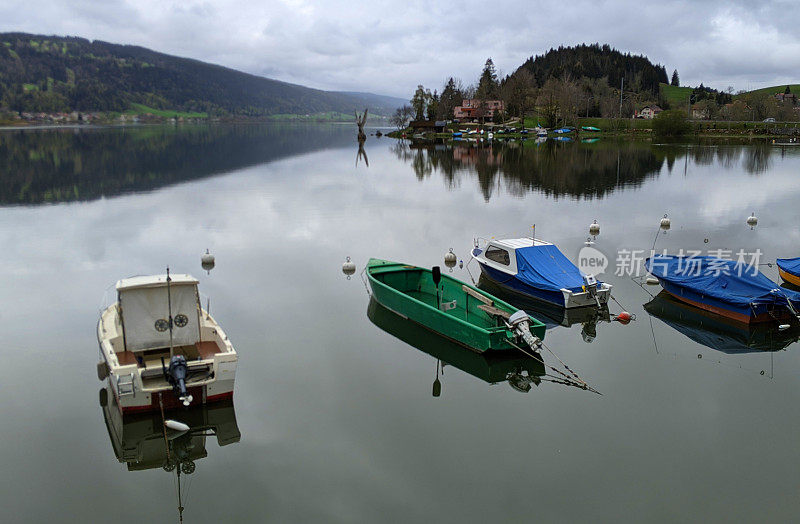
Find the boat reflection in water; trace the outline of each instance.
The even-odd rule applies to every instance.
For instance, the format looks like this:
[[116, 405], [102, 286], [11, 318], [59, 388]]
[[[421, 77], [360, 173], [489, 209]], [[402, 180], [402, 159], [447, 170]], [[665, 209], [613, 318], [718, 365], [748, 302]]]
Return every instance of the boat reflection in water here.
[[491, 384], [506, 382], [516, 391], [525, 392], [531, 391], [532, 385], [538, 386], [546, 372], [542, 361], [514, 350], [477, 353], [455, 342], [395, 313], [381, 305], [372, 297], [368, 307], [368, 318], [379, 328], [404, 342], [437, 359], [437, 368], [436, 379], [433, 385], [433, 396], [438, 397], [441, 393], [440, 370], [449, 365]]
[[527, 312], [532, 316], [545, 324], [547, 331], [560, 326], [571, 327], [581, 323], [581, 337], [587, 343], [591, 343], [597, 336], [597, 325], [601, 322], [609, 323], [611, 319], [607, 303], [599, 306], [588, 306], [573, 308], [560, 307], [532, 298], [527, 297], [519, 293], [509, 291], [499, 286], [490, 279], [481, 274], [478, 280], [478, 287], [510, 304]]
[[[239, 442], [241, 436], [237, 423], [232, 400], [165, 412], [163, 419], [161, 412], [122, 415], [113, 395], [106, 387], [100, 390], [100, 403], [111, 443], [115, 454], [120, 463], [125, 463], [129, 472], [161, 468], [178, 479], [177, 502], [180, 522], [184, 509], [183, 504], [186, 494], [181, 488], [181, 476], [195, 473], [197, 461], [207, 456], [207, 437], [216, 437], [217, 445], [224, 446]], [[188, 430], [170, 429], [165, 426], [164, 420], [179, 422], [188, 426]]]
[[795, 327], [781, 331], [774, 323], [747, 324], [688, 305], [674, 298], [667, 291], [662, 291], [649, 302], [644, 305], [645, 310], [652, 315], [697, 343], [717, 351], [729, 354], [737, 354], [781, 350], [800, 339], [800, 331]]

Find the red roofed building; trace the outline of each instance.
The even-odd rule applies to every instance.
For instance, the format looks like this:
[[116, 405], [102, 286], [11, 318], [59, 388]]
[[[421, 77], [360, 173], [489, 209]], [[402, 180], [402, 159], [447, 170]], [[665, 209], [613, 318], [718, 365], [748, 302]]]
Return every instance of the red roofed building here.
[[490, 100], [468, 99], [464, 99], [461, 106], [454, 107], [454, 118], [462, 122], [475, 121], [481, 118], [492, 119], [496, 113], [504, 110], [504, 102], [501, 100]]

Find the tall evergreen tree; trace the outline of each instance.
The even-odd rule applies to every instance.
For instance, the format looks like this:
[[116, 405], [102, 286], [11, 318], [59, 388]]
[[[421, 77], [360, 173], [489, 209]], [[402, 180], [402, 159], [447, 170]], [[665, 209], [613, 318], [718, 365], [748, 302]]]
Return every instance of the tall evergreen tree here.
[[495, 66], [491, 58], [487, 58], [484, 68], [479, 79], [478, 86], [476, 93], [476, 98], [483, 100], [497, 99], [499, 96], [500, 86], [497, 77]]
[[426, 110], [427, 120], [435, 120], [437, 115], [438, 107], [440, 99], [435, 89], [433, 95], [429, 98]]
[[671, 80], [671, 85], [674, 86], [679, 86], [679, 76], [676, 68], [673, 72]]
[[454, 78], [450, 76], [440, 96], [437, 112], [437, 118], [444, 119], [454, 119], [454, 108], [462, 103], [463, 97], [458, 85]]

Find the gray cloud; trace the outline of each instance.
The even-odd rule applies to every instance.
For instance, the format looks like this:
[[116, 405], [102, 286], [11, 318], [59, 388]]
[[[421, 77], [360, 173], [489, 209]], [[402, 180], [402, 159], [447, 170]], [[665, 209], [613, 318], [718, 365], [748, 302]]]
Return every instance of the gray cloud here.
[[670, 1], [574, 0], [570, 2], [532, 2], [502, 0], [489, 4], [472, 0], [446, 4], [416, 1], [355, 3], [343, 1], [271, 0], [260, 2], [229, 0], [183, 1], [115, 0], [99, 3], [87, 0], [12, 0], [0, 6], [0, 30], [77, 36], [139, 45], [167, 53], [199, 59], [282, 80], [324, 89], [369, 91], [407, 97], [419, 83], [438, 89], [451, 74], [467, 83], [475, 81], [486, 58], [492, 56], [500, 72], [510, 73], [530, 56], [558, 46], [594, 42], [607, 43], [623, 51], [645, 54], [671, 71], [677, 67], [683, 83], [746, 89], [797, 81], [800, 68], [800, 36], [796, 30], [800, 17], [790, 0], [754, 3], [742, 1]]

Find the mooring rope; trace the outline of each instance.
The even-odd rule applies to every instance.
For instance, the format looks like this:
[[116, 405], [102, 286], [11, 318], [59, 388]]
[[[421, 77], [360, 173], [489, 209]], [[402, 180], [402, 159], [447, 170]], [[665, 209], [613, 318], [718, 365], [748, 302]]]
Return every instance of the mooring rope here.
[[[542, 365], [560, 375], [567, 381], [564, 384], [573, 386], [582, 389], [591, 391], [597, 394], [601, 395], [603, 394], [590, 386], [575, 373], [548, 347], [542, 342], [542, 345], [548, 349], [548, 351], [556, 357], [566, 369], [578, 379], [576, 380], [557, 368], [546, 363], [541, 355], [534, 352], [532, 353], [527, 351], [523, 348], [509, 341], [510, 344], [524, 354], [541, 363]], [[557, 377], [550, 377], [558, 380], [562, 380]]]

